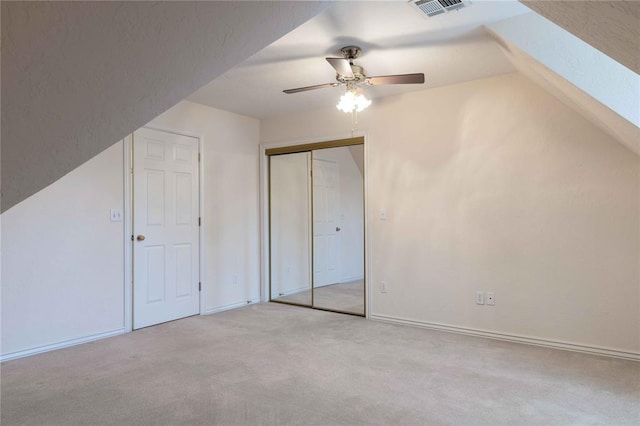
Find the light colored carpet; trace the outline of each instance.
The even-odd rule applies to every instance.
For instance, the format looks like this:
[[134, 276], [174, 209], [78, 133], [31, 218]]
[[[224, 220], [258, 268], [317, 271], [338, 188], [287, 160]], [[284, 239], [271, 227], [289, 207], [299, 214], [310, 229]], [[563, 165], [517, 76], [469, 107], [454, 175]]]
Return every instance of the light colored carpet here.
[[[364, 280], [353, 281], [329, 285], [315, 288], [313, 304], [315, 307], [363, 315], [364, 315]], [[306, 305], [311, 305], [311, 290], [280, 297], [273, 300]]]
[[1, 425], [65, 425], [272, 424], [380, 424], [403, 425], [447, 424], [640, 424], [640, 363], [369, 321], [362, 318], [272, 303], [247, 307], [208, 316], [199, 316], [151, 327], [122, 336], [4, 363], [1, 367], [2, 378]]

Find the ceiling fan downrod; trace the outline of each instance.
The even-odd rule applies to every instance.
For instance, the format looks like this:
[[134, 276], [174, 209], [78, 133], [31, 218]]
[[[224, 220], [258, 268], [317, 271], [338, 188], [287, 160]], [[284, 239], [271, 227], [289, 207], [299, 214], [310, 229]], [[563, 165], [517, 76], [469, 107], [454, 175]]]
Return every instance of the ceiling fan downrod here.
[[341, 51], [345, 59], [349, 60], [350, 64], [354, 65], [353, 64], [353, 60], [359, 57], [361, 53], [361, 48], [358, 46], [346, 46], [341, 49]]

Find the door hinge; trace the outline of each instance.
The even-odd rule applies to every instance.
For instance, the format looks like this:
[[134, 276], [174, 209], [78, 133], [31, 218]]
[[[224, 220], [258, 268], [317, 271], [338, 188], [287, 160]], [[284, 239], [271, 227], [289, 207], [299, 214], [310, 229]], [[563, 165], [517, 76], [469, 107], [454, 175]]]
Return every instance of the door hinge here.
[[199, 291], [201, 291], [201, 282], [199, 282]]
[[202, 161], [201, 160], [201, 153], [198, 153], [198, 162]]
[[198, 220], [198, 226], [201, 226], [201, 217], [199, 217]]
[[134, 235], [131, 235], [131, 241], [134, 241]]

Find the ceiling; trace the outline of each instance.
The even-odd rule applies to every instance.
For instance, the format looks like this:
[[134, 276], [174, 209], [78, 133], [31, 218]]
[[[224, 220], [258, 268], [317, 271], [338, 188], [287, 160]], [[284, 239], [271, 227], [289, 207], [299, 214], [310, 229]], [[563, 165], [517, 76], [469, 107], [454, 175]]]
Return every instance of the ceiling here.
[[340, 47], [356, 44], [362, 48], [362, 54], [354, 63], [365, 67], [368, 76], [424, 72], [426, 79], [426, 85], [397, 85], [364, 87], [365, 94], [372, 99], [452, 84], [515, 71], [514, 67], [499, 49], [494, 39], [483, 30], [482, 25], [531, 11], [515, 0], [498, 1], [474, 0], [471, 6], [455, 12], [431, 18], [422, 15], [405, 0], [392, 1], [351, 1], [337, 2], [324, 11], [191, 95], [188, 100], [259, 119], [335, 105], [344, 90], [344, 86], [286, 95], [281, 90], [305, 86], [335, 82], [335, 71], [323, 58], [328, 57], [340, 57]]

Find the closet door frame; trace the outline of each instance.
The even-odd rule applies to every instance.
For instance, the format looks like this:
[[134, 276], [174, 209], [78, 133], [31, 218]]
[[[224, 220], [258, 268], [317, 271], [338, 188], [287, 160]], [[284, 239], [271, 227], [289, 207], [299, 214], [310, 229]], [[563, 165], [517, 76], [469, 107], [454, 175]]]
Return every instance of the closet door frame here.
[[[370, 317], [370, 307], [368, 259], [369, 250], [368, 245], [368, 210], [367, 201], [368, 185], [367, 181], [368, 151], [364, 136], [357, 136], [348, 138], [282, 146], [270, 148], [262, 148], [264, 154], [262, 163], [263, 167], [261, 175], [267, 184], [263, 186], [263, 229], [263, 245], [266, 254], [263, 258], [262, 276], [263, 280], [263, 301], [307, 307], [314, 309], [358, 316]], [[363, 300], [364, 308], [362, 314], [337, 310], [315, 306], [313, 298], [314, 292], [313, 272], [314, 248], [312, 242], [310, 256], [312, 276], [311, 287], [311, 306], [272, 299], [271, 242], [271, 198], [270, 175], [270, 160], [272, 156], [306, 152], [322, 149], [354, 146], [363, 144], [364, 152], [363, 191], [363, 223], [364, 271]], [[311, 208], [311, 224], [313, 227], [313, 208]], [[312, 175], [310, 187], [313, 191]], [[310, 197], [313, 201], [313, 192]]]

